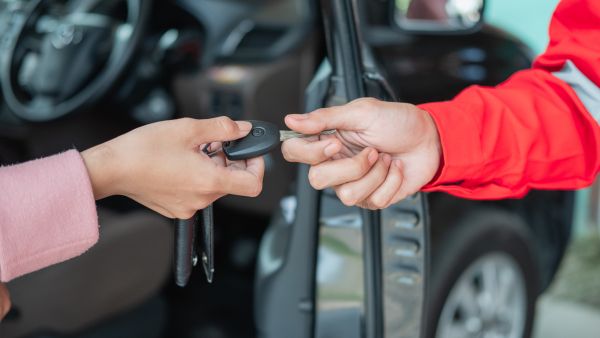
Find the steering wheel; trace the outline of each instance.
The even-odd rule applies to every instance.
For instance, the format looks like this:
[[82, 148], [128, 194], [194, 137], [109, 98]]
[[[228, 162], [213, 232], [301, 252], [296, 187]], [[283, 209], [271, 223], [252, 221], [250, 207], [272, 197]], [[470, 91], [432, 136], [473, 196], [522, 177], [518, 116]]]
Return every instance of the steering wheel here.
[[151, 8], [151, 0], [86, 0], [52, 1], [28, 0], [22, 9], [12, 15], [11, 28], [0, 44], [0, 81], [5, 101], [13, 113], [24, 120], [40, 122], [53, 120], [76, 111], [95, 102], [105, 94], [124, 72], [142, 41]]

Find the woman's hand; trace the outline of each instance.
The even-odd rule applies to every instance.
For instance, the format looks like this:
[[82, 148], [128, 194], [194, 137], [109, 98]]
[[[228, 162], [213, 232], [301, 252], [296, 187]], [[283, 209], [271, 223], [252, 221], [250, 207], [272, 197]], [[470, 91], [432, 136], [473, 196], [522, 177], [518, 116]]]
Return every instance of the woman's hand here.
[[82, 152], [82, 156], [88, 169], [95, 197], [99, 199], [112, 195], [124, 195], [170, 218], [190, 218], [196, 210], [204, 208], [215, 200], [227, 194], [255, 197], [261, 192], [264, 169], [264, 163], [262, 157], [245, 161], [229, 162], [221, 156], [210, 158], [201, 151], [202, 146], [213, 142], [233, 140], [245, 136], [251, 129], [250, 122], [235, 122], [225, 116], [213, 119], [199, 120], [187, 118], [155, 123], [141, 127], [107, 142]]
[[304, 139], [298, 138], [285, 141], [282, 146], [284, 157], [289, 161], [310, 164], [309, 179], [312, 186], [317, 189], [333, 187], [341, 201], [347, 205], [356, 205], [372, 209], [384, 208], [416, 192], [433, 179], [440, 165], [441, 148], [436, 126], [433, 120], [427, 112], [411, 104], [379, 101], [371, 98], [362, 98], [341, 106], [319, 109], [311, 113], [300, 115], [288, 115], [285, 120], [287, 126], [296, 131], [307, 134], [315, 134], [328, 129], [337, 129], [336, 134]]
[[3, 317], [7, 314], [10, 309], [11, 305], [10, 297], [8, 291], [6, 287], [3, 283], [0, 283], [0, 321], [1, 321]]

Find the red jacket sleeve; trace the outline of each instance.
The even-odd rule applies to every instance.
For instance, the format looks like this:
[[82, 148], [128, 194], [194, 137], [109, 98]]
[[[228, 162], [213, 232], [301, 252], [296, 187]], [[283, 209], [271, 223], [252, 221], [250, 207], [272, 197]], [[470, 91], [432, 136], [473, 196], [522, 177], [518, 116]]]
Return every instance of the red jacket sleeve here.
[[[430, 103], [419, 106], [431, 114], [437, 126], [443, 150], [443, 164], [437, 178], [423, 189], [429, 191], [444, 191], [460, 197], [475, 199], [491, 199], [523, 196], [531, 189], [575, 189], [591, 185], [600, 169], [600, 128], [596, 119], [600, 111], [588, 111], [589, 106], [572, 85], [562, 80], [556, 73], [562, 70], [567, 63], [575, 66], [595, 91], [600, 85], [600, 0], [563, 0], [556, 9], [550, 27], [550, 42], [546, 52], [536, 60], [532, 69], [519, 72], [503, 83], [493, 88], [476, 86], [469, 87], [451, 101]], [[591, 98], [599, 101], [600, 97]]]

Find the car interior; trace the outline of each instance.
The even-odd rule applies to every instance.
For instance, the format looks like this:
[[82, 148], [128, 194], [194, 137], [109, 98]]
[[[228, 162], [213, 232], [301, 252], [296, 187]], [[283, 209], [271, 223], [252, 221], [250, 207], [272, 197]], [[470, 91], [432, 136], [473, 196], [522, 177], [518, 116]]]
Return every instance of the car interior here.
[[[358, 34], [382, 77], [387, 98], [414, 103], [449, 99], [469, 84], [493, 85], [531, 64], [532, 54], [520, 40], [486, 23], [457, 34], [402, 30], [392, 12], [396, 1], [216, 0], [179, 0], [157, 1], [133, 0], [1, 0], [0, 9], [0, 165], [18, 163], [72, 149], [84, 150], [144, 124], [181, 117], [206, 118], [225, 115], [233, 119], [269, 121], [284, 129], [283, 118], [287, 113], [303, 113], [311, 108], [344, 103], [334, 94], [335, 75], [320, 89], [319, 74], [336, 65], [327, 21], [333, 18], [323, 8], [336, 12], [336, 4], [357, 3], [361, 14]], [[263, 193], [258, 198], [226, 197], [215, 203], [215, 281], [209, 285], [200, 269], [195, 269], [185, 289], [173, 283], [173, 222], [121, 196], [97, 201], [101, 241], [82, 256], [8, 282], [13, 308], [0, 326], [0, 337], [60, 338], [65, 337], [275, 337], [268, 328], [286, 325], [286, 310], [275, 307], [276, 292], [289, 293], [296, 285], [318, 291], [317, 301], [293, 305], [317, 317], [318, 323], [306, 328], [307, 335], [292, 331], [288, 337], [335, 337], [340, 331], [328, 331], [330, 326], [345, 327], [344, 337], [362, 337], [364, 308], [358, 312], [320, 312], [316, 309], [352, 308], [365, 300], [364, 284], [348, 286], [343, 282], [372, 271], [363, 256], [370, 250], [386, 251], [385, 243], [373, 250], [360, 237], [367, 235], [360, 210], [343, 206], [331, 192], [308, 192], [305, 168], [285, 162], [279, 150], [265, 156], [267, 170]], [[413, 316], [433, 324], [423, 328], [423, 336], [434, 337], [448, 325], [465, 322], [459, 297], [453, 293], [454, 285], [468, 285], [476, 292], [483, 289], [486, 265], [514, 271], [518, 291], [514, 296], [515, 317], [511, 322], [519, 330], [530, 330], [536, 297], [549, 285], [562, 258], [570, 230], [573, 199], [571, 192], [534, 192], [522, 200], [487, 202], [467, 201], [441, 194], [421, 194], [381, 213], [381, 224], [397, 224], [398, 212], [418, 207], [426, 213], [402, 213], [402, 221], [428, 227], [420, 239], [429, 249], [420, 258], [429, 274], [423, 292], [427, 306]], [[293, 270], [292, 249], [303, 255], [301, 240], [288, 225], [314, 211], [319, 215], [313, 223], [318, 247], [307, 253], [315, 277], [309, 281], [278, 282], [272, 258], [278, 256]], [[402, 306], [386, 313], [390, 322], [404, 315]], [[347, 269], [335, 269], [337, 253], [344, 255]], [[310, 88], [329, 98], [315, 102]], [[315, 199], [314, 210], [304, 209], [305, 199]], [[344, 54], [347, 47], [341, 43], [338, 54]], [[454, 238], [451, 246], [444, 239]]]
[[[49, 155], [75, 147], [80, 150], [102, 142], [143, 124], [176, 117], [206, 118], [223, 115], [236, 119], [256, 119], [270, 121], [283, 128], [282, 114], [302, 111], [304, 89], [314, 69], [318, 55], [314, 8], [302, 1], [201, 1], [3, 1], [0, 5], [0, 28], [5, 71], [0, 118], [0, 164], [9, 164]], [[266, 158], [270, 182], [257, 199], [226, 197], [216, 205], [216, 282], [210, 286], [196, 271], [188, 288], [180, 289], [174, 286], [171, 278], [172, 236], [171, 222], [124, 198], [116, 197], [98, 202], [101, 241], [83, 256], [23, 277], [9, 284], [14, 307], [0, 329], [3, 337], [40, 336], [48, 337], [81, 336], [102, 332], [110, 336], [122, 332], [135, 337], [190, 335], [209, 336], [224, 332], [230, 336], [244, 336], [253, 331], [251, 308], [253, 269], [260, 235], [266, 227], [271, 213], [288, 190], [295, 175], [293, 167], [275, 152]], [[97, 34], [96, 41], [58, 55], [44, 45], [48, 30], [56, 30], [61, 17], [71, 18], [63, 26], [79, 28], [86, 34]], [[126, 62], [107, 79], [105, 66], [122, 46], [135, 46], [125, 53]], [[112, 31], [135, 26], [128, 42], [111, 41], [107, 37]], [[77, 97], [81, 91], [100, 94], [79, 105]], [[114, 19], [107, 27], [94, 27], [93, 19]], [[91, 7], [96, 17], [78, 17], [70, 13], [80, 13]], [[229, 326], [226, 317], [235, 317], [239, 325]]]

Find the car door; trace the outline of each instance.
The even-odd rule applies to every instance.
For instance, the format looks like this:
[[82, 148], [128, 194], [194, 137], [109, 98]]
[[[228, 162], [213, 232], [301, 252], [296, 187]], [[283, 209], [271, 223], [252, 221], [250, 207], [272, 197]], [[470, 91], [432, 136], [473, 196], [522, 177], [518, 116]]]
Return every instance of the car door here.
[[[311, 188], [307, 179], [308, 167], [299, 165], [295, 194], [283, 200], [281, 212], [264, 236], [259, 253], [255, 296], [257, 329], [259, 337], [420, 337], [424, 310], [427, 275], [428, 226], [425, 197], [419, 193], [384, 210], [370, 211], [343, 205], [331, 190], [317, 191]], [[342, 104], [366, 96], [393, 101], [393, 94], [362, 41], [358, 2], [350, 0], [322, 0], [320, 4], [326, 49], [326, 55], [306, 91], [306, 110]]]
[[[348, 336], [346, 332], [335, 332], [349, 327], [345, 323], [355, 319], [356, 337], [419, 337], [423, 315], [426, 285], [428, 239], [428, 228], [425, 198], [421, 192], [384, 210], [372, 211], [344, 206], [331, 192], [325, 191], [321, 196], [319, 217], [320, 221], [316, 279], [315, 337]], [[390, 101], [394, 101], [394, 95], [377, 65], [368, 46], [363, 43], [361, 26], [364, 3], [348, 0], [321, 1], [322, 13], [326, 35], [327, 59], [331, 65], [331, 76], [329, 94], [325, 99], [324, 106], [343, 104], [361, 97], [370, 97]], [[344, 300], [351, 297], [341, 291], [346, 288], [354, 291], [354, 302]], [[362, 258], [354, 261], [348, 251], [349, 247]], [[344, 267], [356, 266], [354, 273], [341, 273]], [[330, 272], [336, 261], [339, 270], [337, 274]], [[360, 244], [355, 237], [363, 238]]]

